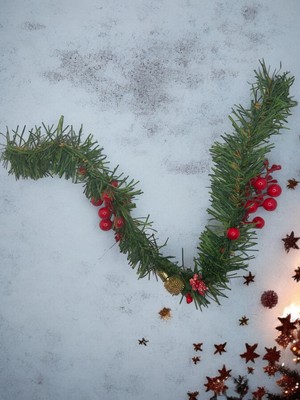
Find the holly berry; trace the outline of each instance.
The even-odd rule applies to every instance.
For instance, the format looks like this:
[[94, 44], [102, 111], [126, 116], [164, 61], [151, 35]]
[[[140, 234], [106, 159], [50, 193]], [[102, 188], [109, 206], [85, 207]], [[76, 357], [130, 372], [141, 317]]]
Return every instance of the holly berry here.
[[95, 199], [93, 196], [91, 199], [91, 204], [95, 206], [99, 206], [102, 205], [103, 202], [102, 199]]
[[282, 190], [280, 185], [276, 184], [273, 184], [268, 187], [267, 192], [268, 195], [273, 197], [277, 197], [281, 194]]
[[102, 200], [106, 203], [111, 203], [113, 199], [113, 197], [112, 193], [108, 192], [109, 191], [104, 191], [101, 196]]
[[240, 230], [238, 228], [232, 227], [228, 229], [226, 235], [228, 239], [233, 240], [237, 240], [239, 238], [240, 234]]
[[115, 234], [115, 238], [116, 242], [117, 242], [121, 241], [122, 237], [122, 234], [118, 232], [118, 233]]
[[186, 300], [187, 304], [191, 304], [189, 303], [193, 302], [193, 298], [191, 294], [189, 293], [187, 293], [185, 297], [186, 297]]
[[267, 179], [260, 177], [256, 179], [255, 179], [253, 183], [252, 182], [252, 186], [257, 190], [261, 190], [260, 191], [265, 189], [267, 186]]
[[123, 227], [125, 223], [125, 221], [123, 217], [115, 217], [114, 222], [114, 227], [117, 229], [119, 229]]
[[112, 213], [110, 209], [107, 207], [103, 207], [99, 209], [98, 214], [101, 219], [108, 219], [110, 218]]
[[255, 213], [257, 211], [258, 205], [255, 201], [251, 200], [248, 200], [245, 204], [245, 206], [244, 206], [247, 210], [248, 213]]
[[263, 218], [258, 216], [254, 218], [252, 222], [255, 223], [255, 227], [259, 229], [263, 228], [263, 227], [265, 224], [265, 222]]
[[110, 185], [116, 188], [120, 185], [119, 184], [118, 181], [114, 180], [110, 182]]
[[102, 219], [99, 224], [100, 229], [104, 231], [108, 231], [112, 228], [113, 224], [111, 220], [109, 219]]
[[274, 199], [270, 197], [265, 199], [262, 205], [265, 210], [268, 211], [274, 211], [276, 209], [277, 205], [277, 201]]
[[87, 174], [87, 171], [85, 167], [81, 166], [78, 168], [78, 174], [82, 175], [83, 176]]

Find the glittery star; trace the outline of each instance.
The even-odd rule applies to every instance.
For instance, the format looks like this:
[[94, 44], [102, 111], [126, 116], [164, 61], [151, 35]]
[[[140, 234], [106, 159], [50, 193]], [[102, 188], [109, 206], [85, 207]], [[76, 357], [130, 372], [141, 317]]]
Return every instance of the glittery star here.
[[195, 365], [199, 362], [200, 362], [200, 357], [196, 356], [192, 358], [192, 360]]
[[196, 351], [203, 351], [202, 348], [203, 343], [193, 343], [194, 349]]
[[287, 253], [291, 248], [294, 249], [299, 249], [298, 245], [296, 244], [300, 237], [295, 237], [294, 235], [294, 231], [292, 231], [290, 235], [286, 235], [286, 238], [281, 240], [284, 242], [284, 247]]
[[263, 357], [263, 360], [267, 360], [270, 363], [274, 364], [274, 363], [279, 361], [281, 355], [281, 351], [276, 349], [276, 346], [272, 347], [274, 348], [269, 348], [265, 347], [266, 353]]
[[287, 188], [292, 189], [294, 190], [297, 185], [298, 185], [299, 181], [297, 181], [297, 180], [293, 178], [288, 180]]
[[214, 395], [220, 395], [224, 393], [228, 388], [225, 384], [224, 381], [220, 380], [219, 377], [215, 377], [211, 378], [210, 377], [206, 377], [206, 378], [208, 382], [203, 385], [207, 387], [206, 392], [211, 390], [212, 391], [216, 394]]
[[248, 325], [248, 323], [249, 319], [245, 316], [243, 316], [243, 317], [239, 319], [240, 324], [238, 325], [245, 326], [243, 325]]
[[253, 374], [254, 372], [254, 368], [252, 367], [247, 367], [248, 373], [249, 374]]
[[198, 397], [199, 393], [198, 391], [194, 392], [188, 392], [187, 395], [189, 396], [189, 400], [197, 400], [197, 395]]
[[247, 276], [243, 276], [243, 277], [245, 280], [244, 284], [248, 285], [247, 286], [252, 282], [254, 282], [255, 275], [251, 275], [253, 274], [250, 272], [249, 273]]
[[274, 376], [275, 374], [278, 370], [278, 366], [276, 364], [272, 365], [274, 364], [270, 364], [268, 365], [263, 368], [265, 373], [269, 374], [267, 375], [270, 376]]
[[169, 308], [164, 307], [164, 308], [159, 311], [160, 318], [166, 320], [170, 319], [171, 317], [171, 309]]
[[276, 327], [276, 330], [280, 331], [283, 334], [289, 336], [294, 329], [296, 329], [296, 325], [295, 324], [299, 321], [291, 321], [291, 314], [289, 314], [285, 317], [278, 317], [278, 319], [281, 323], [283, 325]]
[[147, 346], [147, 343], [150, 341], [145, 339], [145, 338], [140, 339], [142, 340], [138, 340], [140, 346], [141, 345]]
[[266, 393], [266, 391], [264, 387], [258, 387], [256, 391], [251, 393], [253, 394], [253, 395], [256, 400], [262, 400], [263, 397]]
[[285, 349], [294, 339], [294, 336], [290, 333], [288, 334], [280, 334], [275, 340], [279, 345]]
[[291, 277], [293, 278], [293, 279], [298, 282], [300, 281], [300, 267], [298, 267], [295, 271], [294, 269], [295, 275]]
[[215, 354], [219, 353], [220, 355], [224, 352], [226, 352], [225, 347], [227, 343], [226, 341], [225, 343], [221, 344], [216, 344], [214, 345], [216, 349], [214, 353]]
[[245, 343], [246, 348], [246, 352], [240, 355], [241, 358], [245, 358], [247, 364], [249, 362], [247, 361], [255, 362], [255, 358], [258, 358], [259, 356], [259, 354], [255, 353], [256, 347], [257, 349], [258, 344], [256, 344], [252, 345], [252, 346], [247, 343]]
[[231, 375], [230, 372], [233, 370], [227, 370], [225, 365], [223, 365], [222, 369], [218, 370], [219, 374], [219, 378], [224, 381], [228, 379]]

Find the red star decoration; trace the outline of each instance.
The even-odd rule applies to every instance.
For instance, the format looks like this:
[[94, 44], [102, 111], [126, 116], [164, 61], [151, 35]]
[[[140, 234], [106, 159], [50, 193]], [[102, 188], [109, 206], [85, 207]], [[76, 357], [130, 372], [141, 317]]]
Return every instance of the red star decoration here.
[[252, 367], [247, 367], [248, 373], [249, 374], [253, 374], [254, 372], [254, 368]]
[[300, 281], [300, 267], [298, 267], [295, 271], [294, 269], [295, 275], [291, 277], [293, 278], [293, 279], [298, 282]]
[[187, 395], [189, 396], [189, 400], [197, 400], [197, 395], [198, 397], [199, 393], [198, 391], [194, 392], [188, 392]]
[[214, 353], [215, 354], [219, 353], [220, 355], [224, 352], [226, 352], [225, 347], [227, 343], [226, 341], [225, 343], [221, 344], [216, 344], [214, 345], [216, 349]]
[[266, 353], [263, 357], [263, 360], [267, 360], [270, 363], [274, 364], [274, 363], [279, 361], [281, 355], [281, 351], [276, 349], [276, 346], [272, 347], [274, 348], [269, 348], [265, 347]]
[[244, 326], [244, 325], [248, 325], [248, 323], [249, 319], [245, 316], [243, 316], [243, 317], [239, 319], [239, 323], [240, 321], [239, 325]]
[[216, 394], [214, 395], [220, 395], [224, 393], [228, 388], [225, 384], [219, 377], [215, 377], [211, 378], [210, 377], [206, 377], [206, 379], [209, 381], [203, 385], [207, 387], [206, 392], [211, 390], [212, 391]]
[[279, 331], [284, 335], [290, 336], [292, 331], [296, 329], [296, 325], [294, 325], [298, 322], [297, 320], [293, 321], [291, 321], [291, 314], [289, 314], [285, 317], [278, 317], [278, 319], [281, 323], [282, 325], [275, 328]]
[[300, 237], [295, 237], [294, 235], [294, 231], [292, 231], [290, 235], [286, 235], [286, 238], [281, 240], [284, 242], [284, 245], [286, 252], [289, 252], [290, 249], [299, 249], [298, 245], [296, 244]]
[[196, 356], [197, 357], [193, 357], [192, 360], [195, 365], [199, 362], [200, 362], [200, 357]]
[[252, 282], [254, 282], [255, 275], [251, 275], [253, 274], [250, 272], [249, 273], [247, 276], [243, 276], [243, 277], [245, 280], [244, 284], [248, 285], [247, 286]]
[[264, 387], [258, 387], [256, 391], [251, 393], [253, 394], [253, 395], [256, 400], [262, 400], [263, 397], [266, 393], [266, 391]]
[[270, 376], [274, 376], [275, 374], [278, 370], [278, 366], [275, 364], [270, 364], [268, 365], [263, 368], [265, 373], [269, 374], [267, 375]]
[[203, 343], [193, 343], [194, 349], [196, 351], [203, 351], [202, 348]]
[[219, 374], [219, 378], [224, 381], [228, 379], [232, 375], [229, 373], [233, 370], [227, 370], [225, 365], [223, 365], [222, 369], [218, 370]]
[[294, 339], [293, 335], [291, 334], [285, 335], [287, 334], [280, 334], [275, 340], [279, 345], [285, 349]]
[[246, 349], [247, 349], [246, 352], [240, 355], [241, 358], [245, 358], [247, 364], [249, 362], [247, 361], [255, 362], [255, 358], [258, 358], [259, 356], [259, 354], [255, 353], [256, 347], [257, 349], [258, 344], [256, 344], [252, 345], [252, 346], [247, 343], [245, 343]]

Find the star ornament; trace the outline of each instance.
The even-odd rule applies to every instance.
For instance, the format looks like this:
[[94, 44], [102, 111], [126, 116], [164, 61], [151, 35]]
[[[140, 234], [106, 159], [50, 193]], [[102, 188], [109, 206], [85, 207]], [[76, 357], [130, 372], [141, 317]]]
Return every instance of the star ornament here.
[[278, 351], [275, 345], [273, 348], [269, 348], [265, 347], [266, 353], [263, 357], [263, 360], [265, 360], [272, 364], [274, 364], [280, 360], [281, 352], [279, 349]]
[[202, 348], [203, 343], [193, 343], [194, 349], [196, 351], [203, 351]]
[[297, 282], [299, 282], [300, 280], [300, 267], [298, 267], [295, 271], [294, 269], [295, 275], [292, 276], [293, 279]]
[[252, 393], [254, 397], [254, 399], [258, 400], [262, 400], [262, 399], [266, 393], [266, 391], [264, 387], [258, 387], [256, 391]]
[[189, 400], [197, 400], [197, 395], [198, 397], [199, 393], [198, 391], [194, 392], [188, 392], [187, 395], [189, 396]]
[[239, 319], [239, 325], [241, 326], [248, 325], [249, 318], [248, 318], [245, 316], [243, 316], [243, 317]]
[[286, 238], [283, 238], [282, 240], [284, 243], [284, 247], [287, 253], [291, 248], [294, 249], [299, 249], [298, 245], [296, 244], [300, 237], [295, 237], [294, 235], [294, 231], [292, 231], [290, 235], [286, 235]]
[[227, 370], [225, 365], [223, 365], [222, 369], [218, 370], [219, 374], [220, 374], [219, 376], [220, 380], [224, 381], [227, 380], [230, 376], [231, 378], [231, 374], [230, 374], [232, 370]]
[[290, 179], [288, 181], [287, 188], [289, 189], [293, 189], [293, 191], [298, 184], [300, 182], [298, 181], [294, 178]]
[[200, 357], [196, 356], [192, 358], [192, 360], [195, 365], [199, 362], [200, 362], [201, 358], [200, 360]]
[[140, 346], [141, 345], [147, 346], [147, 343], [150, 341], [145, 339], [145, 338], [140, 339], [142, 340], [138, 340]]
[[219, 353], [220, 355], [224, 352], [226, 352], [225, 348], [227, 343], [226, 341], [225, 343], [221, 344], [216, 344], [214, 345], [216, 349], [214, 353], [215, 354]]
[[206, 392], [211, 391], [213, 391], [216, 396], [223, 394], [229, 388], [225, 385], [224, 381], [217, 377], [209, 378], [211, 377], [206, 377], [206, 378], [208, 382], [203, 385], [207, 387]]
[[299, 320], [291, 321], [291, 314], [289, 314], [285, 317], [278, 317], [279, 322], [280, 321], [282, 325], [275, 328], [279, 331], [284, 335], [289, 336], [291, 335], [291, 331], [295, 330], [297, 328], [296, 324], [298, 321]]
[[247, 343], [245, 343], [246, 348], [246, 352], [245, 352], [242, 354], [240, 354], [240, 357], [245, 359], [247, 364], [250, 361], [254, 363], [256, 358], [258, 358], [260, 355], [256, 353], [255, 354], [256, 347], [257, 349], [258, 344], [250, 345]]
[[247, 276], [243, 276], [243, 277], [245, 280], [244, 284], [248, 285], [247, 286], [252, 282], [254, 282], [255, 275], [251, 275], [253, 274], [250, 272], [249, 273]]

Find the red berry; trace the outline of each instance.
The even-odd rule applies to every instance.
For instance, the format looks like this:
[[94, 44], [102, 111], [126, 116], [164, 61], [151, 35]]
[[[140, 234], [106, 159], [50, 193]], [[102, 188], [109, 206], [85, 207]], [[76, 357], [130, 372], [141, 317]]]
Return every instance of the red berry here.
[[254, 218], [252, 222], [255, 223], [255, 227], [259, 229], [264, 228], [262, 227], [266, 224], [265, 223], [264, 219], [258, 216]]
[[114, 227], [117, 229], [119, 229], [123, 227], [125, 223], [125, 221], [123, 217], [115, 217], [114, 222]]
[[105, 219], [109, 219], [112, 213], [110, 209], [107, 207], [103, 207], [99, 209], [98, 214], [100, 218]]
[[282, 190], [280, 186], [281, 185], [275, 184], [273, 184], [268, 187], [267, 192], [268, 195], [273, 197], [277, 197], [281, 194]]
[[113, 199], [113, 197], [112, 193], [108, 192], [109, 191], [104, 191], [101, 196], [102, 200], [106, 203], [111, 203]]
[[191, 304], [189, 303], [193, 302], [193, 298], [191, 294], [189, 293], [187, 293], [185, 297], [186, 297], [186, 300], [187, 304]]
[[78, 168], [78, 174], [83, 175], [83, 176], [86, 175], [87, 171], [85, 167], [81, 166]]
[[112, 181], [111, 181], [110, 185], [116, 188], [120, 185], [119, 184], [118, 181], [114, 180]]
[[271, 198], [266, 198], [263, 203], [262, 205], [265, 210], [268, 211], [274, 211], [276, 209], [277, 205], [277, 201], [274, 199], [270, 197]]
[[258, 190], [264, 190], [267, 186], [267, 179], [260, 177], [255, 180], [254, 181], [252, 184], [253, 187]]
[[117, 242], [121, 241], [122, 237], [122, 234], [118, 233], [116, 233], [115, 236], [116, 243]]
[[95, 199], [93, 196], [91, 199], [91, 204], [95, 206], [99, 206], [104, 202], [100, 199]]
[[104, 231], [107, 231], [111, 229], [113, 224], [111, 220], [109, 219], [102, 219], [99, 224], [100, 229]]
[[239, 238], [240, 234], [240, 230], [238, 228], [232, 227], [228, 229], [226, 234], [228, 239], [233, 240], [237, 240]]
[[248, 200], [245, 204], [245, 206], [244, 206], [247, 210], [248, 213], [255, 213], [257, 211], [258, 205], [255, 201], [251, 200]]

